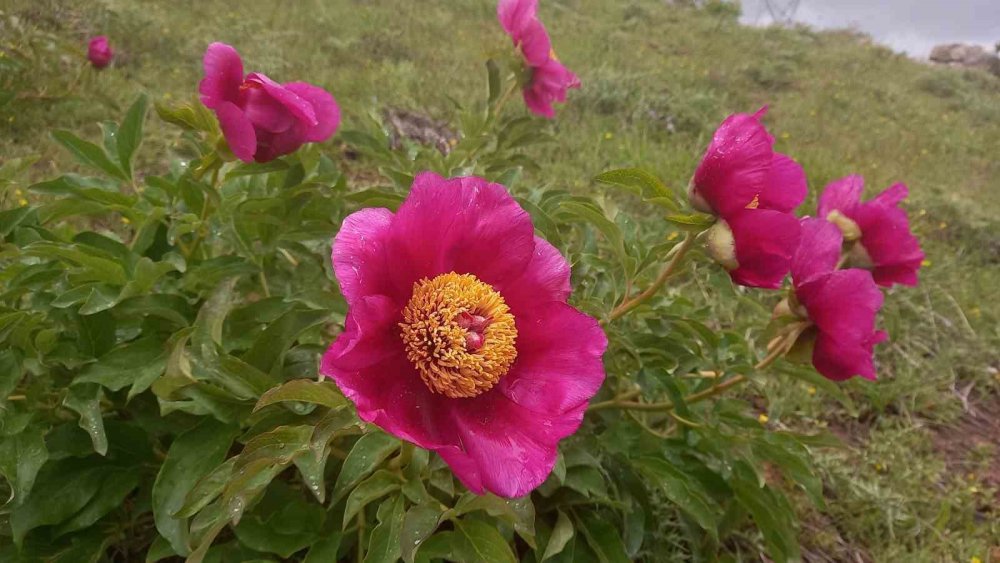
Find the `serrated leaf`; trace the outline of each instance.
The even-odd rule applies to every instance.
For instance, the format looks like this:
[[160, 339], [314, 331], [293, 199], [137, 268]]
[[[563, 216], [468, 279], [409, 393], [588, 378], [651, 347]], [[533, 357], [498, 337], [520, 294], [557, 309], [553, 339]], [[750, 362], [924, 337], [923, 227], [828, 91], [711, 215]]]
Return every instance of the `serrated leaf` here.
[[382, 432], [375, 431], [365, 434], [355, 443], [344, 462], [342, 466], [333, 490], [333, 498], [335, 502], [342, 498], [358, 483], [373, 472], [386, 458], [400, 447], [399, 440]]
[[199, 424], [177, 437], [170, 446], [152, 489], [152, 507], [156, 527], [160, 534], [169, 540], [174, 551], [183, 555], [191, 553], [189, 530], [187, 520], [173, 515], [184, 505], [188, 493], [202, 477], [208, 474], [221, 463], [238, 431], [236, 427], [223, 424], [211, 418], [204, 418]]
[[467, 519], [459, 519], [454, 521], [456, 530], [465, 541], [460, 552], [464, 554], [469, 561], [482, 561], [515, 563], [517, 559], [507, 542], [495, 527], [479, 520]]
[[413, 563], [418, 549], [437, 528], [441, 520], [444, 508], [436, 501], [429, 501], [409, 508], [404, 517], [400, 535], [401, 551], [401, 557], [407, 563]]
[[602, 173], [594, 178], [597, 182], [622, 188], [638, 195], [648, 202], [661, 206], [673, 211], [677, 211], [679, 207], [675, 200], [674, 194], [652, 173], [638, 168], [629, 168], [609, 171]]
[[120, 166], [128, 178], [132, 178], [132, 159], [135, 152], [142, 142], [143, 128], [148, 106], [148, 99], [145, 94], [141, 94], [128, 110], [117, 135], [117, 155]]
[[79, 422], [80, 427], [90, 435], [95, 451], [102, 456], [107, 453], [108, 444], [105, 432], [102, 414], [100, 407], [100, 402], [103, 397], [103, 391], [99, 385], [92, 383], [75, 384], [70, 387], [63, 402], [64, 406], [78, 413], [80, 417]]
[[667, 216], [666, 220], [671, 223], [680, 227], [685, 230], [694, 231], [702, 231], [712, 226], [716, 222], [716, 218], [711, 215], [699, 213], [691, 214], [672, 214]]
[[379, 523], [372, 531], [367, 551], [364, 559], [364, 563], [396, 563], [401, 556], [400, 535], [404, 513], [404, 500], [401, 494], [384, 501], [379, 507], [377, 515]]
[[601, 563], [629, 563], [629, 559], [622, 539], [616, 527], [607, 520], [593, 513], [588, 513], [581, 518], [577, 518], [580, 528], [588, 544], [593, 550]]
[[267, 406], [281, 402], [292, 401], [321, 405], [331, 408], [338, 408], [347, 404], [347, 400], [333, 383], [326, 381], [318, 381], [302, 379], [296, 379], [269, 390], [262, 395], [254, 408], [255, 412]]
[[675, 467], [665, 460], [659, 458], [643, 457], [633, 460], [633, 464], [639, 472], [643, 475], [680, 509], [689, 515], [704, 529], [717, 539], [718, 520], [721, 515], [721, 511], [699, 480]]
[[352, 521], [355, 515], [359, 513], [367, 504], [400, 488], [402, 481], [399, 476], [386, 470], [379, 470], [358, 484], [347, 497], [343, 518], [343, 528], [347, 527]]
[[121, 168], [112, 161], [102, 148], [95, 144], [81, 139], [69, 131], [57, 130], [52, 133], [53, 139], [66, 148], [80, 163], [105, 173], [112, 177], [120, 179], [127, 179]]
[[44, 431], [38, 427], [31, 426], [16, 435], [0, 438], [0, 472], [7, 480], [12, 494], [5, 504], [20, 505], [29, 496], [39, 471], [48, 459], [49, 455], [46, 444]]
[[540, 561], [543, 561], [562, 552], [567, 544], [574, 536], [574, 527], [572, 521], [562, 510], [558, 510], [558, 515], [556, 524], [551, 533], [543, 555]]

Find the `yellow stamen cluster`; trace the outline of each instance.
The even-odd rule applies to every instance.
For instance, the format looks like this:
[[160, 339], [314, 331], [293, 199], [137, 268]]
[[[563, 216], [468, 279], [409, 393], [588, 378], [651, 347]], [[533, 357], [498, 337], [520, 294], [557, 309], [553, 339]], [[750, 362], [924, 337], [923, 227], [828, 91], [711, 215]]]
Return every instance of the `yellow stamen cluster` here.
[[[408, 358], [416, 368], [425, 384], [434, 392], [453, 398], [474, 397], [492, 388], [508, 371], [516, 358], [515, 342], [517, 334], [514, 318], [501, 295], [489, 285], [470, 274], [459, 274], [452, 272], [429, 279], [425, 278], [415, 283], [411, 299], [403, 311], [400, 327]], [[462, 320], [476, 315], [485, 319], [484, 326], [470, 328], [469, 323]]]

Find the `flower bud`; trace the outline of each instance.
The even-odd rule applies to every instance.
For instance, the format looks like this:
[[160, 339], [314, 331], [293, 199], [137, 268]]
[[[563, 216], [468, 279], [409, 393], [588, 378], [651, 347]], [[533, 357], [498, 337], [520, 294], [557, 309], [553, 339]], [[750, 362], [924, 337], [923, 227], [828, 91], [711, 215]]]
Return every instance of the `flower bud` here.
[[857, 223], [836, 209], [827, 214], [826, 220], [837, 226], [840, 230], [843, 236], [845, 242], [852, 242], [861, 238], [861, 229]]
[[732, 230], [725, 221], [721, 219], [706, 231], [708, 254], [717, 262], [729, 271], [733, 271], [740, 267], [736, 258], [735, 247], [735, 241]]
[[89, 41], [87, 55], [88, 59], [93, 66], [98, 69], [103, 69], [109, 65], [113, 57], [113, 51], [110, 45], [107, 37], [102, 35], [94, 37]]

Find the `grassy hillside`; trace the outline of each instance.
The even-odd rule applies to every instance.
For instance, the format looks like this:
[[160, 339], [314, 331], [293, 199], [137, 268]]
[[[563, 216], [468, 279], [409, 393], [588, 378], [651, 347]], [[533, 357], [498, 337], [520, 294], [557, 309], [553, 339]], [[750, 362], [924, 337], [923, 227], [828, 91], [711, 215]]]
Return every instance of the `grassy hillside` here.
[[[829, 181], [852, 172], [866, 175], [870, 194], [900, 180], [910, 185], [908, 209], [928, 256], [919, 289], [889, 294], [884, 325], [893, 339], [879, 348], [880, 382], [845, 384], [850, 404], [782, 378], [752, 392], [767, 398], [758, 405], [776, 427], [826, 426], [845, 439], [846, 449], [822, 453], [828, 506], [820, 513], [803, 506], [801, 541], [815, 561], [959, 561], [1000, 559], [1000, 423], [1000, 356], [1000, 289], [1000, 80], [983, 73], [930, 67], [908, 59], [853, 33], [822, 33], [807, 29], [752, 29], [739, 26], [728, 6], [697, 10], [674, 7], [660, 0], [545, 0], [541, 11], [560, 57], [583, 81], [552, 127], [559, 142], [548, 146], [538, 160], [549, 164], [526, 179], [595, 194], [594, 174], [611, 167], [638, 166], [651, 169], [681, 191], [715, 126], [729, 113], [771, 105], [767, 123], [778, 140], [777, 148], [802, 162], [810, 178], [810, 209], [819, 190]], [[4, 0], [0, 14], [0, 85], [18, 96], [0, 108], [0, 162], [17, 156], [40, 155], [30, 174], [40, 178], [70, 166], [46, 134], [53, 128], [75, 129], [96, 137], [98, 121], [117, 115], [140, 90], [172, 100], [191, 98], [196, 90], [204, 47], [214, 39], [236, 45], [249, 67], [282, 81], [305, 79], [331, 90], [346, 110], [343, 128], [358, 127], [365, 114], [396, 106], [449, 119], [453, 100], [472, 102], [486, 86], [481, 61], [504, 44], [490, 0], [302, 0], [297, 2], [196, 0]], [[79, 73], [87, 36], [106, 33], [120, 53], [115, 66], [101, 73]], [[153, 138], [142, 151], [149, 167], [163, 166], [179, 140], [173, 129], [152, 121]], [[722, 312], [735, 322], [746, 323], [738, 310]], [[324, 149], [339, 152], [336, 137]]]

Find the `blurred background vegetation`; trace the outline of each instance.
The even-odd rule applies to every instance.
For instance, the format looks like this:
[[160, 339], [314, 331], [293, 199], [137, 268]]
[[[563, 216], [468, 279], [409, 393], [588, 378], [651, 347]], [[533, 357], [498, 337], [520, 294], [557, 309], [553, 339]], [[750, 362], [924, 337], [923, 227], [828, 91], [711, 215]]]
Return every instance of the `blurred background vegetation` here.
[[[1000, 561], [1000, 381], [998, 283], [1000, 276], [1000, 80], [983, 72], [931, 67], [895, 53], [854, 32], [818, 32], [805, 28], [748, 28], [737, 25], [738, 6], [713, 0], [695, 5], [649, 0], [546, 0], [540, 8], [560, 59], [581, 76], [583, 88], [573, 92], [554, 125], [557, 142], [538, 149], [542, 169], [529, 172], [525, 181], [604, 197], [590, 178], [608, 168], [636, 166], [650, 169], [681, 192], [715, 126], [729, 113], [771, 105], [767, 122], [781, 150], [805, 166], [812, 191], [806, 209], [827, 182], [853, 172], [866, 176], [870, 195], [899, 180], [910, 185], [908, 211], [928, 255], [919, 289], [889, 293], [882, 323], [893, 338], [877, 350], [880, 381], [845, 384], [846, 399], [781, 377], [755, 390], [762, 419], [777, 428], [827, 427], [849, 446], [821, 454], [827, 508], [821, 512], [801, 501], [803, 555], [817, 561]], [[40, 154], [29, 175], [37, 180], [74, 167], [47, 134], [56, 127], [98, 137], [98, 121], [122, 114], [140, 90], [166, 102], [193, 99], [201, 73], [201, 56], [208, 42], [219, 40], [236, 45], [248, 67], [280, 80], [305, 79], [332, 91], [345, 109], [344, 128], [357, 128], [366, 116], [400, 108], [446, 121], [456, 102], [467, 103], [481, 96], [483, 59], [505, 47], [490, 0], [302, 0], [297, 2], [197, 0], [4, 0], [0, 6], [0, 161]], [[152, 118], [138, 170], [164, 169], [180, 137], [168, 126]], [[118, 53], [113, 67], [98, 74], [83, 66], [87, 38], [106, 33]], [[761, 326], [760, 309], [741, 304], [718, 311], [733, 328]], [[333, 154], [345, 150], [336, 137], [322, 148]], [[2, 207], [16, 206], [24, 194], [10, 192]], [[351, 183], [358, 188], [376, 180], [358, 176]]]

